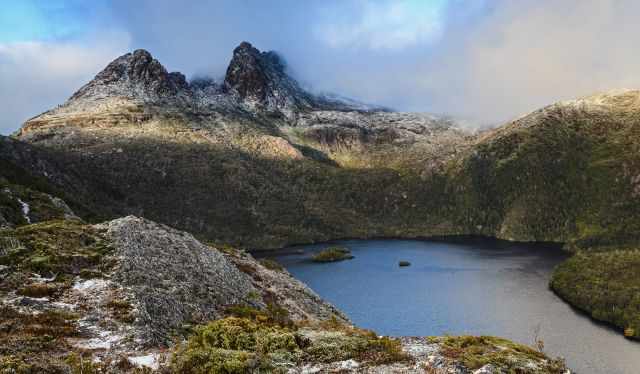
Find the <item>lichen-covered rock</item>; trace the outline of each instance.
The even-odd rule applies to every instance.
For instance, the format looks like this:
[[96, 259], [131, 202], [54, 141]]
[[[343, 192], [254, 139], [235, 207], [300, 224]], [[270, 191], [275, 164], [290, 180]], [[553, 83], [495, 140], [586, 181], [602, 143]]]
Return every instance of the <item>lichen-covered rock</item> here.
[[325, 301], [305, 284], [295, 278], [285, 269], [270, 269], [245, 252], [232, 251], [224, 255], [244, 272], [250, 276], [255, 287], [261, 292], [263, 299], [268, 300], [288, 311], [288, 318], [299, 321], [304, 320], [326, 320], [334, 318], [345, 323], [349, 319], [339, 310]]
[[220, 317], [224, 308], [236, 304], [246, 304], [259, 306], [261, 303], [250, 295], [258, 293], [247, 274], [242, 273], [219, 252], [199, 242], [190, 234], [142, 219], [130, 216], [112, 221], [101, 227], [107, 227], [107, 237], [111, 240], [118, 263], [111, 277], [113, 281], [121, 285], [133, 294], [134, 303], [137, 309], [136, 324], [140, 329], [140, 337], [144, 342], [152, 344], [168, 344], [172, 333], [186, 323], [202, 322]]

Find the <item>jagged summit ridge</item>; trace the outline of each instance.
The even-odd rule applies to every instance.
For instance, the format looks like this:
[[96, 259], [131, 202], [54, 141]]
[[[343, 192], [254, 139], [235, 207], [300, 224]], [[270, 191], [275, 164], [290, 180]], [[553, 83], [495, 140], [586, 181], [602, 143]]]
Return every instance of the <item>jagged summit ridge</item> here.
[[225, 79], [225, 90], [230, 91], [234, 91], [242, 98], [250, 97], [257, 100], [263, 100], [266, 98], [269, 81], [275, 78], [280, 78], [285, 75], [284, 71], [285, 67], [284, 63], [275, 52], [261, 52], [257, 49], [247, 42], [242, 42], [239, 46], [234, 49], [232, 59], [227, 69]]
[[177, 97], [184, 94], [189, 90], [189, 86], [184, 75], [178, 72], [169, 73], [164, 66], [147, 51], [142, 49], [138, 49], [132, 53], [128, 53], [115, 59], [90, 82], [84, 86], [73, 95], [70, 100], [86, 98], [100, 98], [114, 96], [120, 96], [138, 98], [148, 101], [156, 101], [169, 98]]
[[169, 73], [165, 67], [146, 50], [138, 50], [116, 58], [90, 82], [80, 89], [64, 104], [29, 120], [22, 126], [21, 133], [25, 134], [41, 127], [76, 125], [81, 126], [110, 126], [132, 122], [140, 124], [168, 115], [189, 118], [189, 126], [195, 125], [194, 119], [202, 119], [210, 126], [247, 120], [261, 129], [270, 128], [305, 127], [307, 136], [332, 146], [339, 144], [348, 146], [381, 138], [385, 142], [412, 142], [418, 137], [457, 128], [456, 123], [448, 118], [421, 113], [399, 113], [380, 107], [368, 105], [336, 95], [316, 94], [305, 89], [289, 74], [285, 60], [276, 52], [262, 52], [247, 42], [242, 42], [233, 52], [224, 79], [217, 80], [209, 77], [197, 77], [188, 82], [183, 74], [177, 72]]
[[116, 58], [91, 81], [81, 88], [68, 100], [67, 105], [82, 102], [118, 98], [130, 99], [147, 104], [193, 109], [202, 111], [233, 107], [247, 110], [252, 112], [263, 111], [282, 114], [286, 118], [294, 118], [298, 112], [314, 110], [363, 111], [382, 109], [324, 95], [315, 95], [302, 88], [297, 81], [288, 74], [286, 61], [275, 51], [262, 52], [247, 42], [242, 42], [234, 51], [223, 80], [218, 81], [211, 78], [195, 78], [189, 82], [181, 72], [170, 72], [146, 50], [139, 49]]
[[317, 106], [313, 96], [301, 88], [296, 80], [290, 77], [286, 72], [286, 64], [283, 58], [274, 51], [262, 52], [247, 42], [242, 42], [238, 47], [234, 49], [233, 56], [227, 70], [224, 83], [226, 91], [238, 95], [241, 99], [253, 104], [261, 105], [270, 111], [281, 110], [288, 111], [305, 108], [312, 108]]

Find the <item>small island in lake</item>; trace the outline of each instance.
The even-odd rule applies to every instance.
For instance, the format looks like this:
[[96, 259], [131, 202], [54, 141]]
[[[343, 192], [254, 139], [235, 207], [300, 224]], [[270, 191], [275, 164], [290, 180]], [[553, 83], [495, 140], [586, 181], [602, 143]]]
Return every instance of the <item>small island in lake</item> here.
[[337, 246], [333, 246], [322, 250], [313, 256], [312, 259], [315, 262], [325, 263], [328, 262], [334, 262], [353, 259], [354, 257], [349, 249], [344, 247]]

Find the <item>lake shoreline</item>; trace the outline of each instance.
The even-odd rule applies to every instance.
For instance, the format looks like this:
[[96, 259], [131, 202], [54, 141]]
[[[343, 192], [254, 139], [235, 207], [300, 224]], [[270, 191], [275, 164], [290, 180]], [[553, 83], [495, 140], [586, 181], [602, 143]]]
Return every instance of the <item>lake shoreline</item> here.
[[566, 249], [564, 242], [532, 241], [526, 241], [510, 240], [491, 236], [471, 234], [460, 234], [458, 235], [414, 236], [382, 236], [360, 237], [345, 237], [333, 239], [325, 241], [295, 243], [278, 248], [252, 249], [245, 249], [248, 253], [257, 258], [269, 257], [272, 254], [281, 254], [286, 253], [291, 250], [312, 245], [326, 244], [328, 246], [341, 242], [359, 240], [392, 240], [396, 241], [411, 240], [427, 242], [445, 242], [454, 243], [474, 241], [487, 243], [494, 242], [508, 244], [518, 244], [539, 246], [555, 248], [571, 255], [572, 252]]
[[[545, 321], [546, 333], [553, 337], [547, 343], [550, 351], [567, 358], [564, 349], [580, 346], [583, 342], [579, 339], [572, 343], [572, 336], [587, 330], [605, 337], [610, 347], [622, 346], [640, 357], [640, 346], [623, 338], [613, 326], [594, 319], [556, 295], [548, 284], [553, 268], [573, 255], [557, 243], [515, 242], [481, 236], [449, 236], [411, 239], [402, 238], [359, 240], [335, 240], [314, 244], [290, 246], [275, 250], [251, 252], [256, 258], [276, 257], [298, 279], [307, 284], [319, 294], [351, 317], [356, 310], [376, 311], [374, 307], [365, 304], [346, 308], [322, 287], [321, 279], [306, 279], [291, 265], [312, 269], [310, 275], [322, 277], [322, 272], [343, 282], [334, 284], [337, 296], [352, 298], [358, 298], [360, 293], [374, 292], [373, 298], [385, 297], [383, 284], [390, 289], [400, 290], [408, 286], [377, 283], [375, 277], [389, 280], [402, 279], [426, 272], [445, 276], [442, 281], [434, 282], [438, 286], [426, 287], [416, 281], [410, 288], [418, 292], [422, 289], [428, 289], [430, 293], [427, 304], [411, 313], [414, 302], [424, 302], [415, 294], [407, 298], [397, 297], [388, 299], [389, 305], [403, 305], [405, 319], [432, 314], [428, 309], [430, 304], [439, 303], [432, 290], [444, 287], [450, 282], [465, 283], [463, 287], [453, 290], [461, 299], [451, 304], [453, 309], [469, 309], [466, 298], [473, 297], [473, 293], [465, 294], [465, 288], [478, 289], [477, 285], [488, 280], [496, 283], [488, 289], [513, 285], [512, 294], [494, 296], [493, 302], [499, 306], [497, 321], [501, 315], [526, 316], [526, 309], [537, 310], [540, 314], [528, 320], [530, 325], [539, 320]], [[357, 258], [342, 265], [328, 264], [318, 265], [306, 260], [314, 251], [336, 244], [349, 247]], [[502, 336], [526, 344], [532, 344], [526, 331], [520, 331], [520, 338], [514, 338], [509, 329], [489, 328], [481, 331], [452, 331], [457, 335], [465, 334]], [[359, 317], [351, 319], [356, 325], [373, 329], [384, 335], [397, 336], [408, 336], [443, 335], [448, 331], [438, 330], [429, 335], [414, 329], [393, 334], [383, 327], [364, 322]], [[428, 256], [428, 260], [416, 260], [392, 247], [417, 245], [426, 248], [432, 246], [445, 246]], [[519, 298], [518, 293], [540, 293], [553, 312], [549, 316], [542, 303], [537, 305], [524, 299], [519, 301], [526, 305], [525, 311], [509, 298]], [[507, 266], [479, 279], [463, 280], [471, 274], [481, 274], [486, 263], [507, 261]], [[430, 262], [447, 256], [454, 252], [454, 260], [468, 264], [468, 268], [452, 266], [425, 266]], [[560, 327], [549, 328], [547, 318], [558, 318], [554, 323], [562, 327], [564, 317], [577, 326], [576, 332], [570, 329], [559, 335]], [[575, 355], [568, 361], [570, 367], [580, 373], [601, 372], [585, 369], [582, 358], [576, 359]], [[412, 267], [400, 269], [396, 260], [398, 256], [411, 261]], [[362, 248], [362, 243], [373, 243], [380, 246], [372, 256], [368, 255], [369, 248]], [[349, 282], [358, 282], [358, 278], [368, 279], [355, 291], [349, 291]], [[341, 268], [364, 262], [363, 269], [353, 268], [347, 271]], [[594, 350], [593, 356], [606, 361], [615, 368], [616, 362], [609, 362]], [[378, 262], [366, 262], [379, 255], [388, 256]], [[378, 316], [370, 318], [375, 321], [394, 320]], [[521, 278], [525, 280], [521, 291], [516, 286]], [[632, 373], [624, 370], [610, 373]], [[463, 246], [462, 250], [455, 251], [457, 246]], [[353, 278], [343, 278], [351, 273]], [[619, 357], [614, 361], [625, 360]]]

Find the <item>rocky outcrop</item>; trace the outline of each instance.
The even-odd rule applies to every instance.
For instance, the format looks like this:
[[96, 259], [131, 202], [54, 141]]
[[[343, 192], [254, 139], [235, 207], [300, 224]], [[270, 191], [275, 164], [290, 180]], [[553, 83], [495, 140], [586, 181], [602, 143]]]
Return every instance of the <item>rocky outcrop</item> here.
[[224, 82], [226, 91], [236, 95], [243, 101], [251, 106], [257, 106], [272, 111], [279, 111], [289, 117], [296, 111], [313, 109], [316, 105], [314, 97], [300, 87], [298, 83], [286, 73], [286, 63], [275, 51], [261, 52], [247, 42], [242, 42], [233, 52], [233, 56], [227, 70]]
[[[175, 341], [189, 332], [192, 327], [225, 316], [231, 306], [251, 307], [259, 310], [269, 307], [284, 311], [294, 321], [317, 321], [327, 319], [346, 321], [346, 317], [285, 271], [268, 269], [247, 254], [233, 250], [233, 255], [224, 254], [214, 247], [202, 244], [191, 235], [147, 220], [131, 216], [95, 225], [87, 225], [77, 221], [57, 221], [23, 226], [14, 230], [0, 231], [0, 323], [11, 323], [15, 326], [42, 323], [32, 319], [32, 314], [55, 319], [50, 333], [61, 344], [41, 348], [41, 352], [48, 352], [51, 365], [74, 351], [81, 351], [106, 364], [112, 365], [122, 358], [153, 357], [155, 366], [160, 348], [174, 345]], [[13, 354], [31, 364], [35, 362], [30, 355], [21, 354], [35, 348], [29, 342], [31, 333], [11, 329], [0, 332], [0, 342], [18, 344]], [[0, 366], [4, 363], [4, 351], [0, 351]]]
[[111, 275], [111, 280], [131, 292], [137, 310], [136, 323], [142, 334], [138, 339], [151, 344], [166, 344], [170, 342], [170, 334], [184, 324], [202, 322], [220, 317], [225, 307], [238, 304], [246, 304], [258, 307], [264, 305], [259, 299], [255, 300], [248, 296], [257, 292], [247, 276], [226, 260], [221, 253], [200, 243], [190, 234], [135, 217], [127, 217], [112, 221], [100, 227], [106, 229], [106, 234], [115, 250], [113, 254], [117, 259], [118, 264]]
[[153, 58], [148, 51], [140, 49], [119, 57], [111, 63], [90, 82], [72, 95], [71, 100], [89, 99], [93, 100], [110, 97], [124, 97], [141, 100], [147, 102], [155, 102], [170, 99], [175, 99], [181, 96], [187, 96], [189, 86], [184, 75], [178, 72], [169, 73], [159, 61]]
[[306, 285], [293, 277], [287, 270], [281, 267], [271, 268], [265, 266], [245, 252], [230, 250], [224, 254], [239, 269], [249, 275], [255, 288], [259, 289], [263, 299], [282, 307], [288, 311], [289, 317], [296, 321], [313, 320], [328, 320], [333, 318], [346, 323], [349, 319], [331, 304], [325, 302], [313, 291]]
[[222, 113], [232, 113], [236, 116], [249, 116], [258, 121], [267, 120], [282, 124], [304, 126], [308, 120], [298, 118], [304, 113], [330, 111], [334, 117], [343, 112], [389, 112], [384, 108], [367, 105], [334, 95], [315, 94], [303, 88], [289, 73], [284, 59], [274, 51], [262, 52], [247, 42], [242, 42], [234, 51], [225, 76], [221, 81], [206, 77], [198, 77], [188, 82], [183, 74], [176, 72], [169, 73], [166, 68], [147, 51], [140, 49], [119, 57], [112, 62], [91, 81], [76, 92], [64, 104], [28, 121], [22, 129], [23, 134], [33, 129], [53, 124], [72, 124], [78, 126], [90, 124], [113, 125], [123, 121], [144, 122], [154, 115], [163, 114], [190, 113], [211, 116]]
[[[296, 130], [302, 139], [330, 149], [360, 148], [367, 145], [391, 144], [396, 146], [409, 145], [418, 143], [423, 144], [464, 147], [467, 139], [474, 138], [474, 133], [462, 129], [459, 124], [450, 118], [424, 113], [404, 113], [384, 111], [349, 111], [319, 110], [300, 113], [296, 123]], [[442, 150], [442, 155], [452, 150]]]

